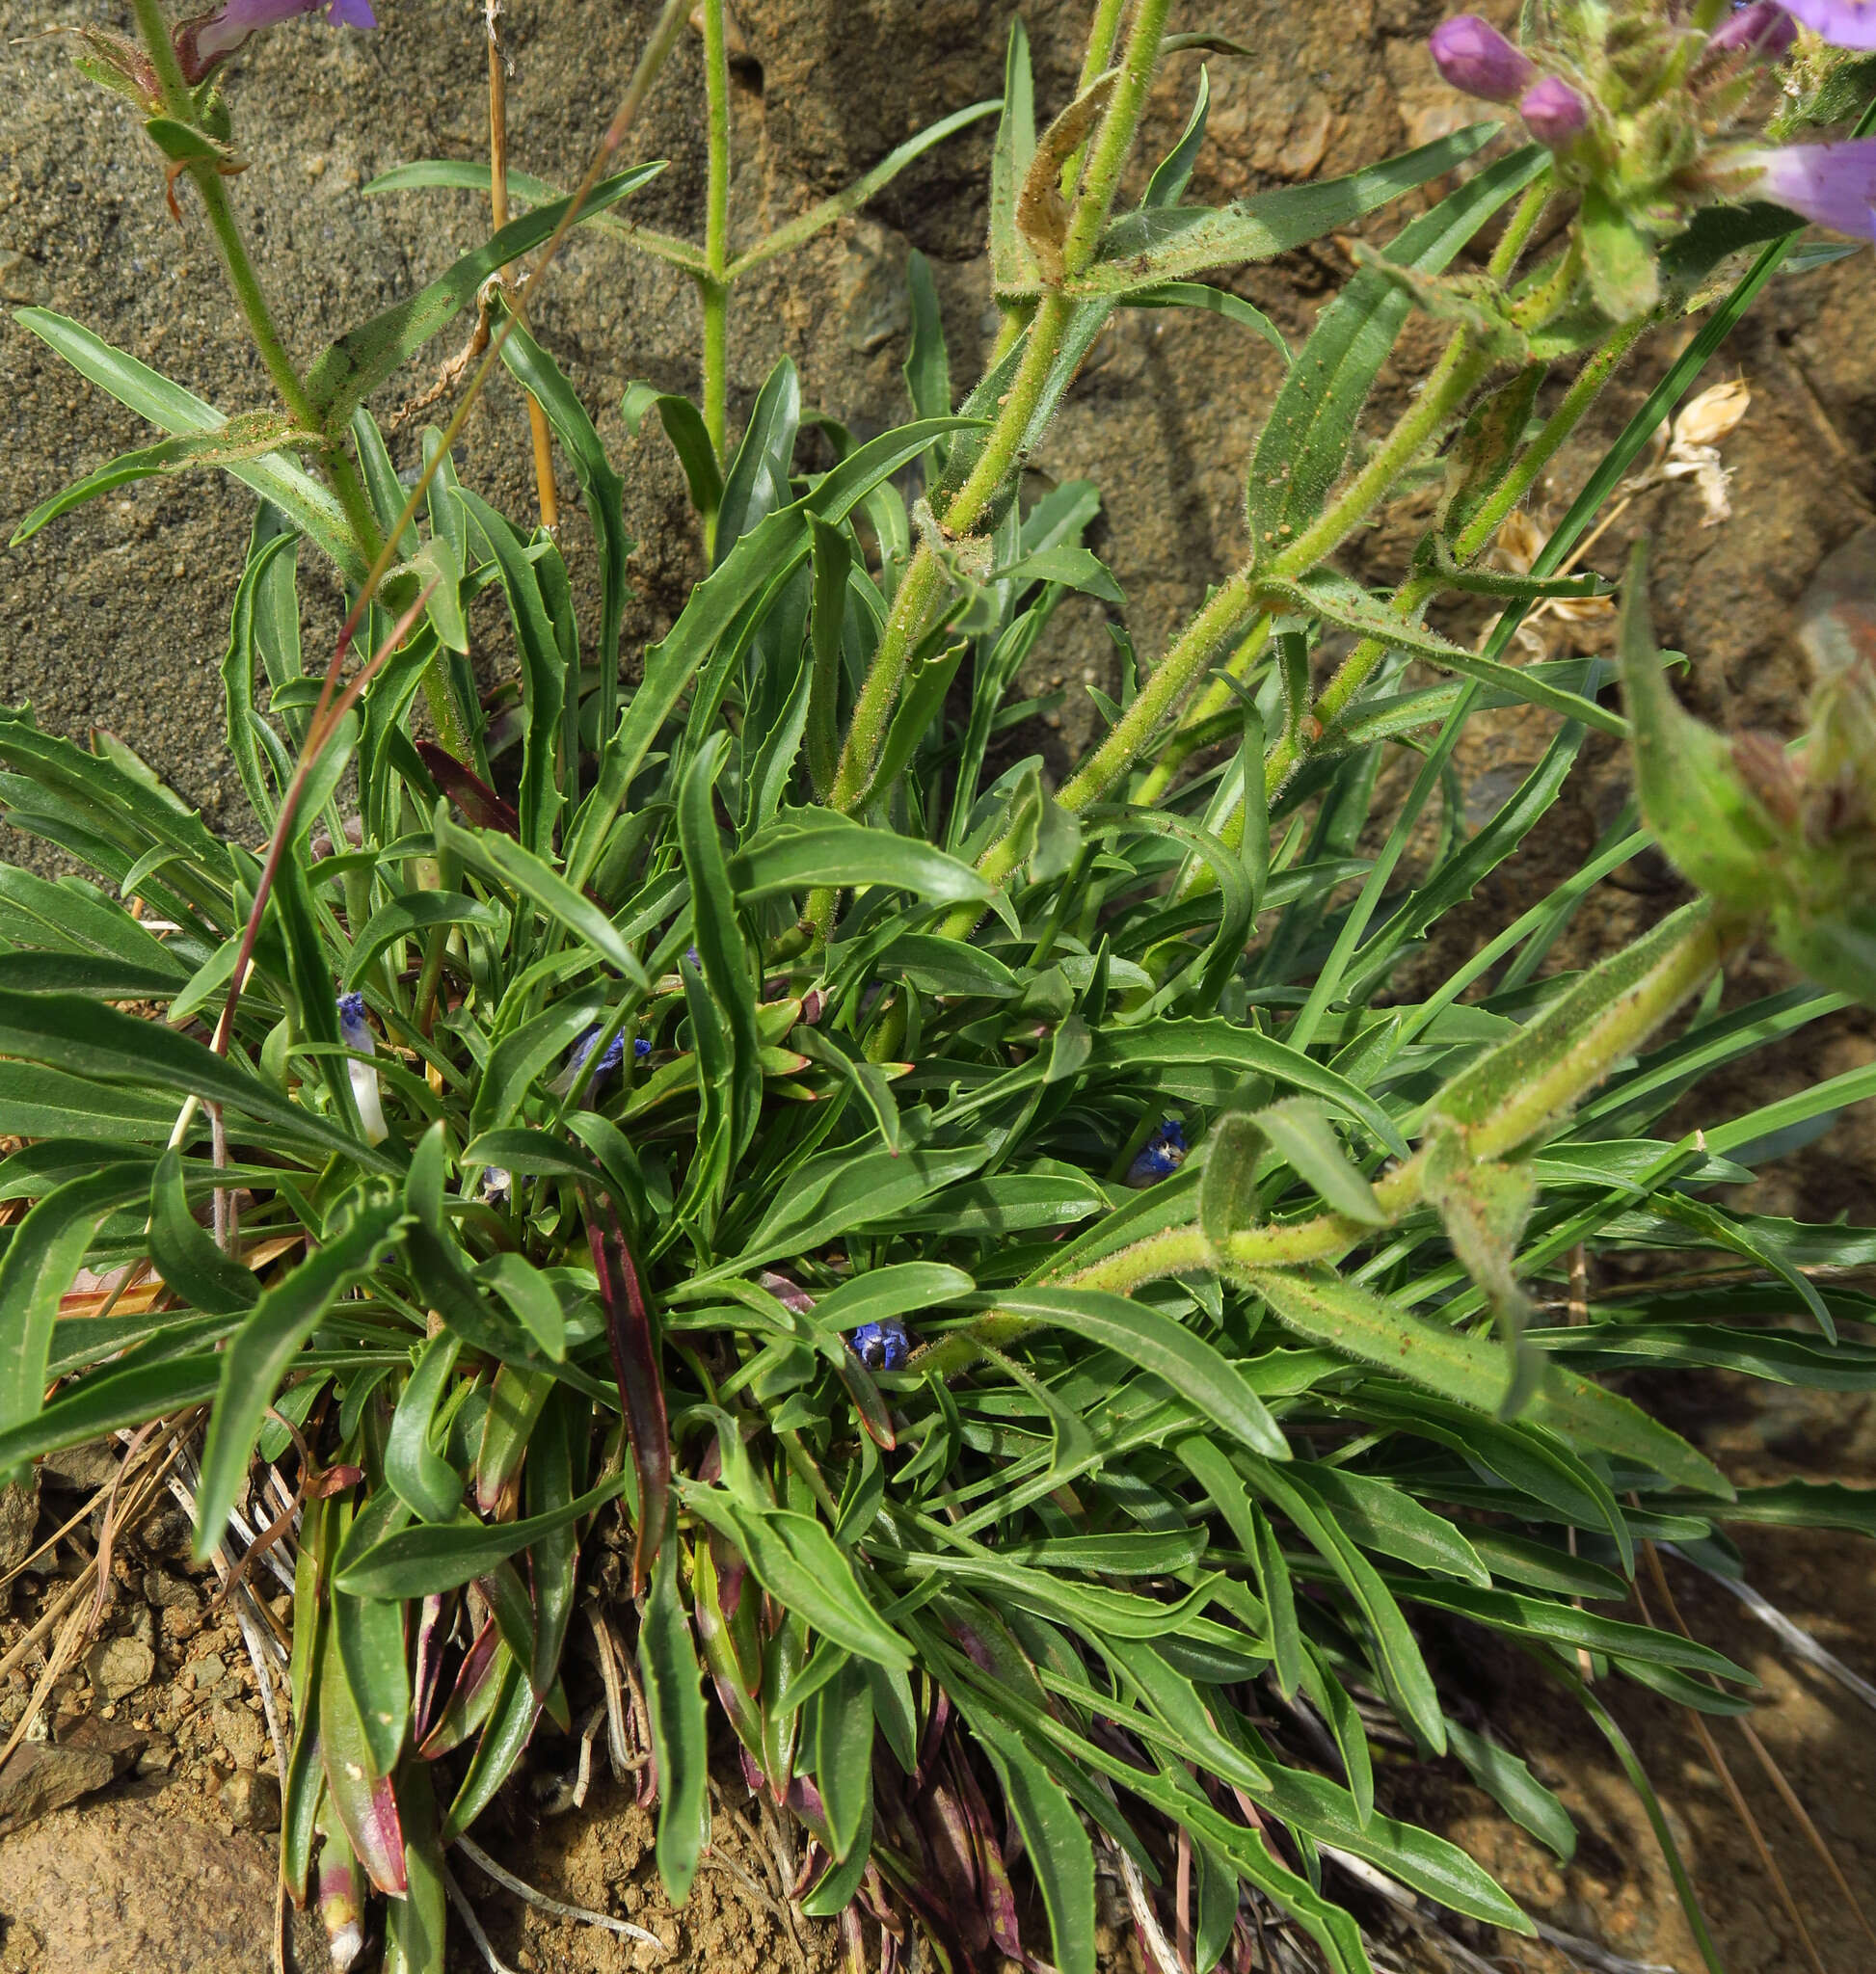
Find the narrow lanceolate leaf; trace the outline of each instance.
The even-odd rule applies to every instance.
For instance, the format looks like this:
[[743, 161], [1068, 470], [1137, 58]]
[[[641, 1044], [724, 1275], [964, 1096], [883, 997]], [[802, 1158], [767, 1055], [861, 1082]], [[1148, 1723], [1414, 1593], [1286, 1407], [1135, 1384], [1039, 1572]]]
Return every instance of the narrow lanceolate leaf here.
[[1097, 1291], [1034, 1287], [1012, 1291], [1000, 1298], [999, 1309], [1058, 1325], [1113, 1351], [1157, 1376], [1206, 1418], [1237, 1440], [1277, 1461], [1289, 1458], [1289, 1447], [1275, 1421], [1234, 1365], [1210, 1343], [1175, 1320], [1133, 1298]]
[[[243, 1316], [254, 1308], [260, 1292], [253, 1271], [224, 1252], [196, 1220], [188, 1206], [179, 1153], [171, 1146], [159, 1161], [151, 1187], [150, 1259], [166, 1284], [195, 1308], [210, 1315]], [[9, 1306], [0, 1288], [0, 1310]], [[0, 1266], [0, 1281], [4, 1281], [5, 1267]]]
[[120, 456], [35, 508], [17, 526], [9, 545], [17, 547], [49, 521], [94, 497], [140, 479], [194, 466], [222, 466], [256, 460], [288, 446], [313, 443], [317, 435], [298, 431], [289, 417], [272, 411], [238, 414], [211, 431], [173, 439]]
[[1552, 1363], [1529, 1407], [1530, 1417], [1570, 1442], [1591, 1447], [1636, 1466], [1654, 1471], [1670, 1482], [1730, 1499], [1734, 1490], [1719, 1468], [1675, 1432], [1651, 1418], [1631, 1400]]
[[678, 1590], [677, 1543], [669, 1542], [661, 1548], [639, 1633], [638, 1655], [657, 1766], [659, 1803], [656, 1854], [661, 1882], [672, 1905], [682, 1905], [688, 1895], [707, 1834], [709, 1748], [701, 1678], [689, 1627]]
[[[306, 374], [308, 394], [331, 433], [343, 429], [360, 404], [474, 298], [492, 274], [548, 241], [572, 202], [564, 199], [543, 206], [502, 227], [484, 246], [462, 257], [442, 276], [408, 299], [355, 329], [328, 348]], [[661, 162], [639, 166], [596, 184], [580, 208], [582, 219], [591, 217], [649, 181], [664, 169]]]
[[205, 1561], [215, 1549], [245, 1477], [251, 1453], [267, 1410], [296, 1354], [335, 1301], [379, 1263], [393, 1238], [402, 1210], [394, 1205], [382, 1205], [362, 1210], [343, 1233], [311, 1252], [302, 1264], [262, 1294], [251, 1318], [228, 1345], [203, 1451], [196, 1536], [197, 1559]]
[[407, 1888], [403, 1835], [391, 1779], [376, 1763], [362, 1715], [360, 1696], [355, 1693], [339, 1651], [330, 1648], [324, 1655], [318, 1683], [320, 1746], [329, 1795], [353, 1849], [378, 1891], [400, 1898]]
[[640, 1591], [663, 1540], [668, 1519], [671, 1474], [671, 1448], [657, 1337], [621, 1223], [608, 1198], [594, 1189], [581, 1187], [589, 1242], [606, 1315], [607, 1332], [637, 1480], [638, 1517], [633, 1555], [633, 1591]]
[[270, 1134], [288, 1146], [338, 1153], [355, 1162], [388, 1175], [399, 1169], [393, 1157], [289, 1099], [283, 1090], [212, 1052], [204, 1043], [131, 1014], [79, 1000], [0, 990], [0, 1053], [108, 1082], [151, 1086], [218, 1103], [269, 1128]]
[[615, 1476], [552, 1511], [512, 1522], [483, 1524], [467, 1515], [448, 1525], [415, 1525], [386, 1536], [344, 1564], [336, 1580], [337, 1587], [360, 1595], [407, 1598], [441, 1593], [488, 1575], [495, 1565], [551, 1532], [578, 1522], [626, 1491], [626, 1478]]
[[117, 1164], [52, 1189], [31, 1209], [0, 1255], [0, 1430], [24, 1424], [40, 1411], [51, 1340], [60, 1303], [106, 1214], [136, 1200], [148, 1185], [148, 1167], [140, 1163]]
[[[1067, 289], [1077, 295], [1116, 295], [1219, 267], [1268, 258], [1345, 226], [1460, 164], [1496, 134], [1499, 125], [1484, 122], [1344, 177], [1260, 195], [1226, 208], [1159, 207], [1139, 209], [1112, 222], [1103, 237], [1098, 257]], [[1032, 281], [1006, 290], [1012, 294], [1040, 291]]]
[[1506, 1357], [1492, 1343], [1411, 1317], [1327, 1267], [1247, 1270], [1246, 1279], [1288, 1328], [1434, 1392], [1485, 1412], [1496, 1411], [1508, 1383]]
[[[224, 433], [228, 421], [216, 408], [73, 321], [47, 309], [31, 307], [14, 310], [14, 319], [48, 344], [85, 377], [164, 431], [180, 437]], [[226, 462], [225, 470], [270, 502], [332, 559], [349, 583], [362, 583], [366, 571], [338, 502], [320, 483], [283, 453], [274, 452], [257, 459]]]
[[791, 812], [729, 860], [729, 878], [738, 895], [749, 901], [823, 885], [890, 887], [905, 890], [924, 902], [935, 904], [987, 899], [995, 890], [967, 863], [923, 841], [888, 829], [867, 827], [832, 811]]
[[1093, 1855], [1086, 1830], [1067, 1793], [1017, 1734], [988, 1714], [972, 1714], [970, 1724], [995, 1768], [1041, 1891], [1050, 1925], [1054, 1964], [1064, 1974], [1094, 1974], [1096, 1960]]

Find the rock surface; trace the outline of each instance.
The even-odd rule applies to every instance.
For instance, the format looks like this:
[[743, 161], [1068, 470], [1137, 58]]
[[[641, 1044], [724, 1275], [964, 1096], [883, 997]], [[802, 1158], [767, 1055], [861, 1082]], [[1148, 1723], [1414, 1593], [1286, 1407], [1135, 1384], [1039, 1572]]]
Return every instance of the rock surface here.
[[[0, 1844], [0, 1912], [6, 1931], [0, 1941], [0, 1974], [151, 1974], [151, 1969], [187, 1969], [189, 1974], [255, 1974], [271, 1961], [276, 1875], [270, 1840], [244, 1832], [226, 1834], [148, 1801], [116, 1801], [61, 1813]], [[294, 1917], [295, 1964], [312, 1969], [325, 1961], [310, 1922]]]

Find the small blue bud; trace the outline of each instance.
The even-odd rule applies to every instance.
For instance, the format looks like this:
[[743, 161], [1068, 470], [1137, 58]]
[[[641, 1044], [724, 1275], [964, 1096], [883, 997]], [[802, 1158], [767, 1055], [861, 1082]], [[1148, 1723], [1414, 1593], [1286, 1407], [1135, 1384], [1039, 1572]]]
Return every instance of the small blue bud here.
[[641, 1036], [633, 1039], [632, 1047], [634, 1062], [642, 1062], [648, 1060], [652, 1054], [652, 1044], [648, 1038]]
[[1127, 1184], [1137, 1188], [1151, 1185], [1169, 1176], [1180, 1168], [1189, 1150], [1189, 1143], [1183, 1124], [1178, 1118], [1166, 1117], [1133, 1160], [1127, 1175]]
[[896, 1319], [860, 1325], [847, 1339], [848, 1347], [871, 1370], [898, 1371], [905, 1364], [912, 1347], [904, 1324]]

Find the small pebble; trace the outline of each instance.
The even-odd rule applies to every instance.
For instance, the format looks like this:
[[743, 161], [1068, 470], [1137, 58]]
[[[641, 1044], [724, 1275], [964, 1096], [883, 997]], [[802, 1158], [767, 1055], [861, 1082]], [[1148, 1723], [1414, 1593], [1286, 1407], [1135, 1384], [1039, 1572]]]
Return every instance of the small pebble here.
[[155, 1657], [149, 1645], [137, 1638], [120, 1637], [100, 1641], [87, 1655], [85, 1665], [99, 1699], [110, 1703], [143, 1690], [155, 1670]]

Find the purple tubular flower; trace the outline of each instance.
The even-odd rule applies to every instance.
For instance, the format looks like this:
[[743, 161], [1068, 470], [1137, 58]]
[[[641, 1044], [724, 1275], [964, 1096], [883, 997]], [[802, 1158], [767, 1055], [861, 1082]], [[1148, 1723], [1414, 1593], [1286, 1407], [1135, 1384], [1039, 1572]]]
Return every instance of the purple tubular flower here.
[[1440, 74], [1449, 85], [1468, 94], [1496, 102], [1511, 102], [1532, 84], [1538, 72], [1531, 61], [1489, 22], [1475, 14], [1461, 14], [1442, 22], [1430, 38], [1429, 50]]
[[1789, 0], [1787, 10], [1796, 19], [1834, 46], [1859, 50], [1876, 50], [1876, 0]]
[[1183, 1162], [1189, 1149], [1189, 1143], [1183, 1124], [1176, 1118], [1166, 1117], [1135, 1158], [1127, 1173], [1127, 1184], [1137, 1189], [1170, 1176]]
[[1736, 6], [1729, 17], [1709, 37], [1705, 53], [1710, 58], [1743, 52], [1761, 62], [1775, 63], [1782, 59], [1796, 40], [1797, 25], [1790, 13], [1773, 0], [1750, 0], [1750, 4]]
[[909, 1355], [910, 1342], [904, 1323], [897, 1320], [862, 1324], [848, 1337], [848, 1347], [871, 1370], [896, 1371], [901, 1368]]
[[367, 0], [223, 0], [223, 4], [208, 13], [179, 24], [174, 40], [186, 78], [192, 83], [202, 79], [212, 67], [237, 48], [254, 33], [304, 14], [323, 12], [331, 24], [367, 30], [378, 25]]
[[1522, 95], [1517, 108], [1533, 136], [1552, 149], [1565, 148], [1579, 136], [1588, 123], [1588, 106], [1577, 91], [1558, 77], [1543, 77]]
[[1834, 143], [1740, 152], [1728, 161], [1729, 166], [1760, 174], [1752, 192], [1825, 227], [1861, 239], [1876, 241], [1876, 137]]

